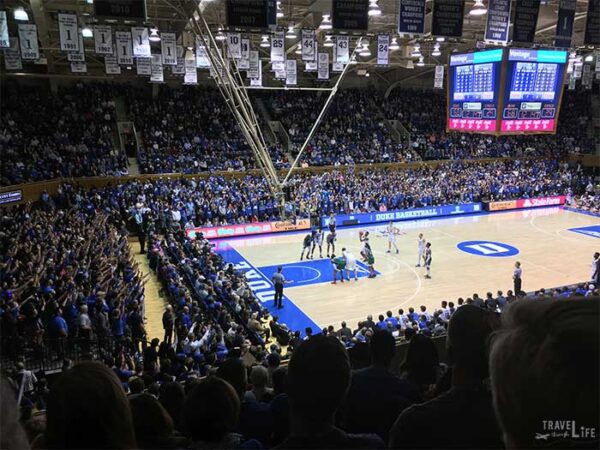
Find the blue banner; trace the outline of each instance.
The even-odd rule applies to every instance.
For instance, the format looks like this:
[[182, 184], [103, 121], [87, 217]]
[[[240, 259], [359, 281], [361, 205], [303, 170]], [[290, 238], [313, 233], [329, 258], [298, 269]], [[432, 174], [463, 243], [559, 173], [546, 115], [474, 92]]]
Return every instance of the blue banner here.
[[398, 19], [398, 30], [399, 34], [423, 34], [425, 25], [426, 4], [426, 0], [400, 0]]
[[508, 39], [509, 26], [511, 7], [511, 0], [489, 0], [488, 14], [484, 39], [488, 41], [501, 42], [507, 43]]
[[574, 23], [576, 4], [576, 0], [561, 0], [559, 4], [558, 19], [556, 28], [555, 47], [564, 48], [569, 48], [571, 45]]
[[[410, 220], [436, 217], [440, 217], [482, 212], [483, 210], [481, 203], [469, 203], [467, 204], [453, 205], [435, 206], [420, 208], [382, 212], [351, 214], [343, 215], [345, 214], [335, 215], [337, 226], [366, 224], [393, 221]], [[321, 222], [323, 227], [329, 226], [329, 217], [322, 217]]]
[[436, 36], [455, 37], [462, 37], [463, 26], [464, 8], [465, 4], [464, 0], [434, 0], [433, 4], [432, 19], [432, 35]]

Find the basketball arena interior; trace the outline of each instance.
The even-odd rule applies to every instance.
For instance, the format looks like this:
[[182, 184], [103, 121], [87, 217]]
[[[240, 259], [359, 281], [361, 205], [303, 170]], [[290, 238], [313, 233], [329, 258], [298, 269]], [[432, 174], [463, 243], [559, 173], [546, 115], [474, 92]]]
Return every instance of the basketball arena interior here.
[[600, 0], [0, 0], [0, 449], [405, 449], [599, 448], [600, 422]]

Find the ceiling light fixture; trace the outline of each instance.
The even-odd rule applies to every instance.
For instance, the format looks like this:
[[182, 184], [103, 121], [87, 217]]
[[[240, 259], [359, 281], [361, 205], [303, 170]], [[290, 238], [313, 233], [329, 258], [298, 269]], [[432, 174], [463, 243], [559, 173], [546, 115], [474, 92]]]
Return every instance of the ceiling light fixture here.
[[294, 29], [294, 25], [292, 24], [291, 23], [288, 27], [288, 31], [286, 32], [285, 37], [288, 39], [294, 39], [297, 37], [296, 33]]
[[474, 16], [481, 16], [486, 14], [487, 13], [487, 9], [483, 3], [483, 0], [476, 0], [474, 5], [472, 9], [469, 11], [469, 15]]
[[382, 12], [378, 4], [378, 0], [369, 0], [369, 4], [368, 13], [369, 16], [380, 16]]
[[263, 35], [262, 34], [261, 39], [260, 47], [267, 48], [265, 47], [270, 47], [269, 37], [267, 35]]
[[14, 19], [18, 21], [27, 21], [29, 20], [27, 12], [25, 11], [23, 7], [19, 7], [14, 9], [13, 14]]
[[320, 29], [324, 30], [328, 30], [332, 29], [332, 22], [329, 14], [323, 14], [322, 19], [322, 21], [319, 27]]
[[371, 56], [371, 52], [369, 46], [369, 42], [365, 40], [362, 43], [362, 47], [359, 52], [358, 52], [360, 56], [366, 57]]
[[333, 43], [332, 36], [330, 35], [326, 35], [325, 38], [325, 40], [323, 44], [324, 47], [333, 47], [334, 45], [334, 41]]
[[219, 29], [217, 35], [215, 36], [215, 40], [220, 41], [225, 41], [226, 39], [226, 37], [222, 30], [223, 29]]
[[83, 37], [86, 38], [92, 38], [93, 36], [93, 34], [92, 29], [86, 26], [87, 27], [82, 28], [82, 30], [81, 32]]
[[154, 27], [150, 29], [150, 33], [149, 40], [152, 42], [159, 42], [161, 39], [159, 35], [158, 29]]
[[426, 64], [424, 64], [424, 59], [422, 56], [418, 59], [420, 60], [416, 63], [416, 66], [422, 67]]
[[276, 17], [278, 18], [282, 18], [284, 17], [284, 13], [282, 8], [281, 7], [281, 1], [277, 1], [276, 11]]
[[443, 42], [445, 41], [445, 37], [443, 36], [438, 36], [437, 38], [436, 36], [436, 41], [439, 42]]
[[399, 43], [398, 45], [397, 38], [395, 37], [393, 37], [390, 46], [389, 44], [389, 49], [393, 51], [399, 50], [400, 48]]
[[298, 43], [298, 45], [295, 51], [295, 54], [299, 55], [302, 54], [302, 47], [301, 43]]

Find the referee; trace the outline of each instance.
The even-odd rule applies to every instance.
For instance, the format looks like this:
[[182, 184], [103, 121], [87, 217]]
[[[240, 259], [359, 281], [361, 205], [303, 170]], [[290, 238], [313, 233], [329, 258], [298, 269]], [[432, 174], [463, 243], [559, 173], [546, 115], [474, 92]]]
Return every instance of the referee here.
[[276, 273], [272, 277], [272, 281], [274, 285], [275, 289], [275, 296], [274, 298], [275, 308], [279, 309], [283, 308], [282, 302], [283, 298], [283, 288], [285, 283], [287, 282], [282, 272], [282, 266], [279, 266]]
[[522, 272], [521, 265], [519, 261], [515, 262], [515, 267], [513, 275], [514, 289], [514, 296], [518, 296], [521, 291], [522, 287]]

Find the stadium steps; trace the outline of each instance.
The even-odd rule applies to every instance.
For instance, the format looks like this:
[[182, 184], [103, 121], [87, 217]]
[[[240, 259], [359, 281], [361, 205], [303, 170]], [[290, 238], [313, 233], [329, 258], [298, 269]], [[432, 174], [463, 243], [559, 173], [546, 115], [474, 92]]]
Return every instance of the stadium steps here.
[[263, 101], [260, 97], [254, 97], [253, 102], [256, 110], [255, 112], [257, 116], [258, 121], [261, 126], [265, 139], [266, 143], [270, 144], [278, 142], [277, 136], [274, 132], [270, 125], [271, 117]]

